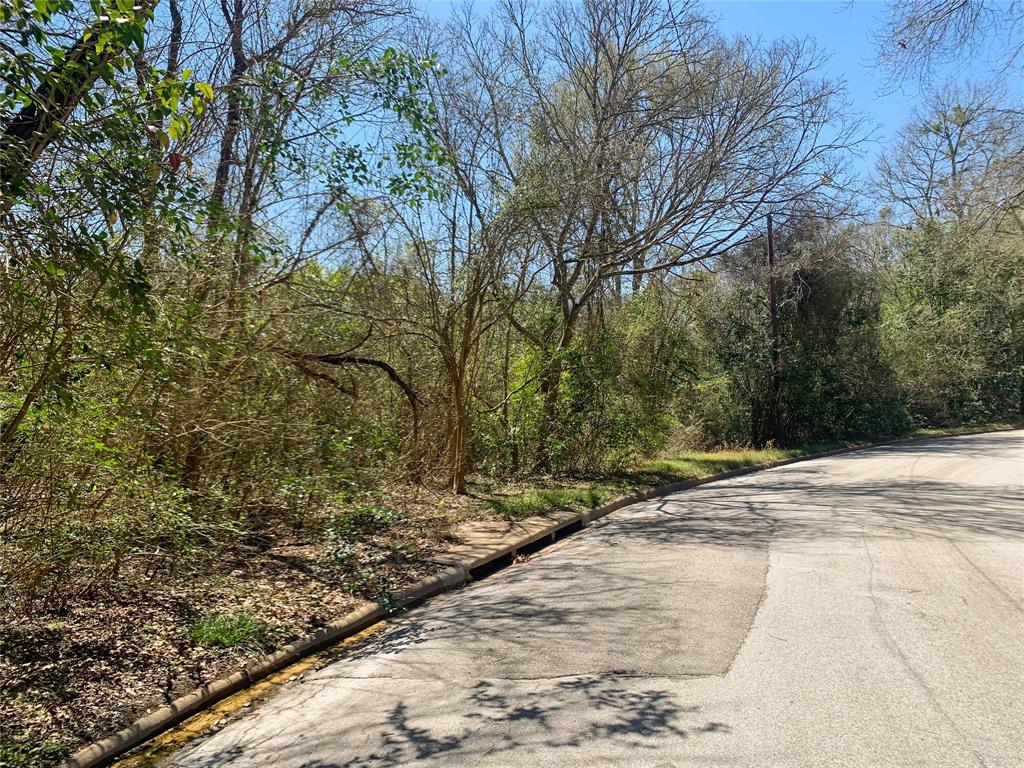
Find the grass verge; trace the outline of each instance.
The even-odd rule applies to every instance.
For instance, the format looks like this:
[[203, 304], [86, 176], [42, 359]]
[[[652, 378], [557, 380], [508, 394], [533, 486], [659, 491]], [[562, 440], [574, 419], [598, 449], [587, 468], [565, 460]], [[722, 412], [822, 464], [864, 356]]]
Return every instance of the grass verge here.
[[1024, 419], [1013, 422], [1003, 421], [953, 427], [939, 427], [919, 428], [910, 433], [908, 437], [931, 437], [952, 436], [960, 434], [1024, 428]]
[[520, 519], [559, 509], [590, 508], [598, 506], [611, 498], [613, 492], [609, 489], [597, 486], [582, 488], [569, 488], [532, 490], [509, 497], [490, 499], [487, 503], [494, 512], [505, 519]]
[[[532, 488], [516, 494], [487, 500], [487, 507], [501, 517], [512, 521], [557, 510], [593, 508], [644, 487], [659, 486], [701, 478], [737, 469], [764, 466], [783, 460], [844, 448], [866, 446], [885, 440], [880, 438], [872, 441], [854, 442], [839, 441], [802, 444], [783, 448], [735, 449], [708, 451], [689, 451], [670, 457], [649, 461], [626, 473], [593, 480], [590, 484], [569, 488]], [[922, 428], [890, 438], [937, 437], [1023, 427], [1024, 422], [992, 422], [958, 427]]]

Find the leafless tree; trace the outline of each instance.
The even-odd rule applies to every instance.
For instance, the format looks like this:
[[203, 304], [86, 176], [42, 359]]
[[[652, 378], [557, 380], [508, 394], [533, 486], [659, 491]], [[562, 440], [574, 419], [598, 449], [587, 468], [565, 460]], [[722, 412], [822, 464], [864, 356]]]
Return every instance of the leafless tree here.
[[978, 56], [991, 61], [998, 70], [1005, 71], [1017, 67], [1024, 45], [1020, 25], [1024, 20], [1024, 4], [1016, 0], [997, 2], [990, 0], [889, 0], [887, 21], [875, 37], [880, 62], [888, 68], [896, 85], [908, 81], [925, 82], [936, 70], [950, 63]]
[[1003, 105], [998, 92], [988, 87], [946, 85], [929, 96], [925, 106], [916, 111], [910, 122], [901, 130], [893, 147], [879, 158], [876, 171], [876, 182], [884, 202], [895, 207], [898, 219], [937, 220], [951, 219], [962, 223], [969, 214], [1001, 211], [1015, 206], [1021, 192], [1021, 160], [1024, 155], [1024, 132], [1020, 127], [1020, 113]]
[[769, 209], [833, 191], [841, 173], [838, 152], [858, 142], [858, 125], [844, 117], [840, 86], [818, 76], [822, 59], [808, 42], [790, 39], [765, 47], [743, 39], [725, 40], [691, 4], [662, 3], [655, 0], [590, 0], [541, 6], [505, 0], [492, 17], [482, 21], [467, 14], [451, 26], [470, 78], [481, 84], [475, 114], [488, 146], [493, 147], [508, 190], [507, 214], [528, 223], [541, 254], [534, 274], [551, 285], [557, 300], [556, 321], [535, 329], [513, 319], [522, 332], [549, 355], [551, 363], [542, 378], [547, 425], [553, 418], [562, 370], [561, 357], [572, 344], [581, 312], [597, 294], [627, 277], [637, 289], [645, 276], [709, 259], [748, 236], [751, 225]]

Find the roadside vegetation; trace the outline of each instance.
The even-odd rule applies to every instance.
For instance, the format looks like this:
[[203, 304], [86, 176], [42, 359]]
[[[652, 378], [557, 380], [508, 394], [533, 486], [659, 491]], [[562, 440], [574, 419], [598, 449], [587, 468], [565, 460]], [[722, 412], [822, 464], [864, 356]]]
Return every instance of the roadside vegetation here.
[[[867, 135], [812, 42], [728, 39], [697, 5], [660, 0], [503, 3], [431, 20], [401, 1], [261, 0], [10, 1], [0, 7], [0, 766], [45, 764], [233, 666], [312, 630], [366, 599], [387, 603], [402, 585], [426, 574], [466, 520], [513, 520], [555, 509], [592, 507], [634, 490], [862, 441], [1024, 417], [1024, 135], [1018, 105], [996, 86], [944, 85], [928, 93], [913, 121], [891, 139], [871, 180], [856, 179], [851, 158]], [[890, 65], [895, 78], [927, 70], [931, 24], [910, 1], [893, 3], [890, 33], [912, 60]]]
[[199, 617], [190, 628], [189, 633], [192, 640], [201, 645], [212, 646], [240, 646], [253, 642], [259, 634], [259, 626], [250, 613], [225, 614], [221, 613], [213, 613]]

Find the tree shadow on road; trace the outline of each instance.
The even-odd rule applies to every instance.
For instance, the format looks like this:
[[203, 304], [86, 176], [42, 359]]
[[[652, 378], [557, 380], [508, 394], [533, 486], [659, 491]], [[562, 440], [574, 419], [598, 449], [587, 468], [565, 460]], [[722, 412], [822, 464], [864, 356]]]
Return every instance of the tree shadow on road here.
[[1024, 538], [1024, 492], [1003, 486], [970, 485], [922, 478], [881, 481], [832, 481], [820, 470], [807, 469], [758, 478], [759, 482], [699, 490], [646, 503], [647, 520], [632, 519], [625, 515], [609, 523], [603, 532], [611, 548], [643, 543], [650, 545], [676, 545], [687, 544], [758, 547], [771, 543], [868, 536], [886, 538], [937, 537], [963, 539], [995, 536], [1015, 540]]
[[380, 745], [368, 754], [338, 763], [330, 768], [360, 768], [401, 766], [424, 761], [455, 765], [474, 765], [485, 759], [493, 764], [512, 764], [535, 749], [567, 751], [567, 756], [586, 745], [600, 744], [602, 749], [615, 748], [633, 750], [655, 749], [663, 738], [681, 739], [693, 735], [729, 731], [724, 723], [699, 721], [699, 708], [681, 705], [673, 692], [643, 680], [609, 677], [586, 676], [557, 681], [538, 681], [527, 691], [506, 681], [480, 681], [470, 690], [460, 711], [465, 711], [462, 728], [452, 734], [449, 722], [436, 731], [431, 728], [432, 714], [421, 711], [413, 713], [405, 703], [396, 704], [380, 728], [381, 738], [369, 738]]
[[[530, 681], [482, 680], [462, 691], [452, 691], [436, 702], [400, 697], [372, 723], [357, 723], [358, 713], [341, 710], [335, 720], [318, 723], [316, 729], [299, 737], [221, 749], [211, 754], [194, 756], [182, 763], [190, 768], [276, 764], [306, 768], [391, 768], [408, 765], [520, 765], [524, 755], [564, 750], [567, 764], [581, 765], [581, 749], [594, 747], [617, 754], [657, 750], [670, 741], [730, 731], [725, 723], [702, 720], [697, 706], [685, 706], [659, 680], [610, 676], [581, 676], [565, 679]], [[357, 744], [359, 755], [350, 754]]]

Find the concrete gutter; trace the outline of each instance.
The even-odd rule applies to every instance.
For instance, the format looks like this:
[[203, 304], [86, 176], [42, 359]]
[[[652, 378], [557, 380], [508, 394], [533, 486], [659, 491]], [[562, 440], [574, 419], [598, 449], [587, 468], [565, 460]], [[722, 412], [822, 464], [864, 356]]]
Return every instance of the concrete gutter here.
[[[78, 751], [62, 764], [60, 768], [92, 768], [109, 764], [116, 758], [209, 707], [305, 657], [353, 635], [385, 618], [389, 613], [378, 605], [369, 604], [348, 614], [339, 621], [332, 623], [231, 674], [206, 684], [137, 720], [127, 727]], [[446, 568], [413, 584], [396, 595], [398, 606], [406, 607], [444, 591], [460, 587], [468, 581], [468, 574], [460, 568]]]
[[[620, 508], [706, 484], [794, 463], [872, 448], [988, 432], [1013, 430], [1017, 426], [1003, 429], [981, 429], [954, 434], [897, 439], [878, 443], [855, 445], [732, 470], [704, 477], [645, 489], [583, 512], [559, 510], [523, 520], [500, 524], [490, 521], [469, 525], [464, 540], [450, 550], [435, 557], [434, 561], [447, 567], [396, 594], [397, 607], [405, 608], [446, 591], [457, 589], [510, 563], [521, 550], [532, 551], [576, 531]], [[118, 757], [209, 707], [305, 657], [353, 635], [387, 617], [388, 612], [378, 605], [366, 605], [315, 632], [236, 672], [207, 684], [136, 721], [115, 734], [83, 748], [62, 764], [60, 768], [96, 768], [107, 765]]]

